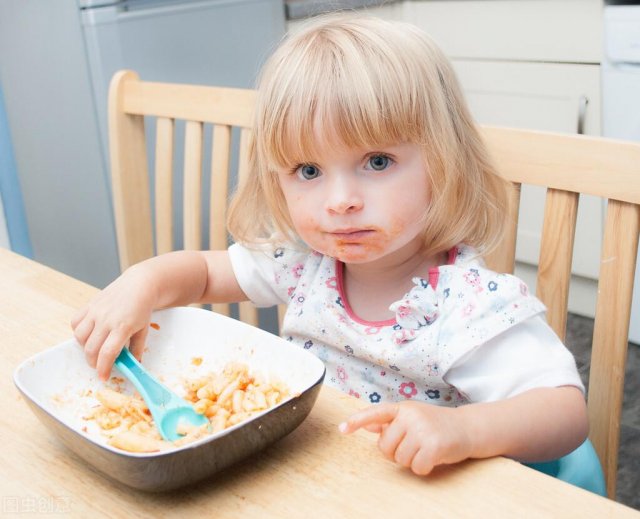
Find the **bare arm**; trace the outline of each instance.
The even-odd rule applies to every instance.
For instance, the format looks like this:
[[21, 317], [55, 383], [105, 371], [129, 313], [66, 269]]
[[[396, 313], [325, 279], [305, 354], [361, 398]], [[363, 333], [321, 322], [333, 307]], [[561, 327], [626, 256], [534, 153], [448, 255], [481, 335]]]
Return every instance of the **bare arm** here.
[[236, 280], [227, 251], [179, 251], [155, 257], [135, 265], [128, 269], [76, 314], [71, 323], [76, 339], [84, 347], [88, 363], [97, 368], [100, 378], [107, 379], [112, 365], [123, 346], [128, 343], [133, 354], [140, 358], [143, 350], [152, 310], [198, 302], [239, 302], [247, 299]]
[[555, 459], [572, 451], [585, 440], [588, 430], [586, 407], [583, 395], [576, 387], [567, 387], [533, 389], [511, 398], [495, 402], [472, 404], [453, 409], [434, 406], [420, 402], [405, 402], [372, 406], [351, 416], [339, 429], [344, 433], [350, 433], [361, 427], [380, 434], [378, 444], [381, 451], [389, 458], [421, 475], [427, 474], [437, 465], [454, 463], [469, 458], [483, 458], [501, 455], [524, 461], [541, 461]]
[[586, 438], [588, 431], [588, 423], [585, 399], [581, 391], [574, 387], [567, 386], [556, 388], [544, 388], [534, 389], [501, 401], [469, 405], [460, 408], [460, 413], [472, 440], [471, 457], [480, 458], [502, 455], [515, 459], [528, 462], [552, 460], [570, 452], [579, 446]]

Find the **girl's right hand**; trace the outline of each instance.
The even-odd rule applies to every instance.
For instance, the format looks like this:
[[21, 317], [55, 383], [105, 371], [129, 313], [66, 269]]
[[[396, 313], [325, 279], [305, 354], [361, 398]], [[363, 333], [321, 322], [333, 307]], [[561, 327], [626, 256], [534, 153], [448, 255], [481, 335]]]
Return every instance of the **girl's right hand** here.
[[153, 283], [145, 273], [144, 268], [131, 267], [100, 293], [73, 317], [71, 324], [76, 340], [84, 347], [85, 354], [88, 364], [97, 369], [100, 380], [108, 380], [113, 363], [123, 347], [129, 343], [129, 349], [136, 358], [140, 359], [144, 348], [150, 322], [151, 313], [155, 308], [157, 299]]

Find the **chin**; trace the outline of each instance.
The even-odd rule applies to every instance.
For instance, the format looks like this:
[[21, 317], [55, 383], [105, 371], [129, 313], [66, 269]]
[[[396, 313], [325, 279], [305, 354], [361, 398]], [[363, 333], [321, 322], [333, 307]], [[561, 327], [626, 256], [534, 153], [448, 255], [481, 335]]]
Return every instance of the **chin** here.
[[364, 250], [366, 251], [341, 252], [335, 252], [332, 254], [328, 254], [331, 256], [345, 264], [363, 264], [371, 262], [381, 258], [385, 255], [378, 253], [374, 253]]
[[332, 257], [341, 262], [347, 264], [362, 264], [371, 262], [379, 259], [385, 256], [389, 253], [388, 249], [376, 243], [357, 243], [323, 244], [318, 244], [315, 247], [311, 242], [309, 245], [318, 252], [326, 256]]

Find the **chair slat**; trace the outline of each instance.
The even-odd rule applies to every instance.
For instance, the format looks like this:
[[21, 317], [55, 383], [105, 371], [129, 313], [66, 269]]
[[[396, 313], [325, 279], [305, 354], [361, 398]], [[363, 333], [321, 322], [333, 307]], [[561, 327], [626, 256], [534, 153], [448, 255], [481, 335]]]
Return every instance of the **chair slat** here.
[[243, 302], [238, 305], [239, 309], [239, 319], [244, 322], [250, 324], [254, 326], [259, 326], [259, 318], [257, 309], [252, 303], [248, 302]]
[[590, 437], [602, 463], [606, 478], [608, 495], [613, 498], [615, 494], [620, 426], [630, 313], [640, 225], [640, 206], [611, 200], [608, 205], [604, 239], [602, 251], [590, 372], [588, 403], [590, 426]]
[[210, 249], [225, 250], [228, 245], [226, 227], [226, 220], [228, 193], [230, 156], [231, 152], [231, 130], [230, 126], [215, 125], [213, 132], [212, 161], [210, 203]]
[[547, 321], [559, 337], [564, 341], [566, 330], [568, 297], [572, 263], [579, 194], [550, 188], [547, 193], [541, 242], [537, 281], [536, 286], [536, 294], [547, 307]]
[[203, 124], [195, 121], [187, 121], [185, 129], [184, 190], [183, 194], [184, 236], [184, 248], [198, 250], [202, 248], [202, 219], [201, 215], [202, 209], [202, 165], [203, 143]]
[[244, 181], [247, 176], [249, 172], [248, 155], [249, 148], [252, 137], [252, 130], [248, 129], [242, 129], [240, 136], [239, 156], [238, 171], [238, 183]]
[[[240, 136], [239, 156], [238, 169], [238, 182], [243, 182], [247, 177], [249, 173], [248, 152], [252, 136], [252, 131], [243, 127]], [[239, 316], [241, 320], [255, 326], [259, 325], [258, 313], [255, 306], [248, 302], [239, 303]]]
[[495, 249], [486, 255], [485, 259], [488, 266], [495, 271], [505, 273], [513, 273], [515, 265], [515, 253], [517, 232], [518, 216], [520, 201], [521, 185], [513, 182], [508, 192], [507, 211], [505, 218], [506, 223], [503, 236]]
[[279, 304], [277, 308], [277, 314], [278, 318], [279, 330], [282, 330], [282, 328], [284, 321], [285, 316], [287, 309], [287, 305], [283, 304]]
[[[213, 131], [211, 179], [210, 202], [210, 225], [209, 248], [215, 250], [227, 249], [226, 217], [228, 194], [229, 172], [231, 149], [231, 127], [224, 125], [215, 125]], [[230, 316], [230, 304], [212, 304], [212, 310], [226, 316]]]
[[173, 184], [174, 120], [167, 118], [158, 118], [156, 122], [155, 174], [155, 208], [156, 254], [162, 254], [174, 250], [173, 239]]
[[225, 303], [214, 303], [216, 304], [211, 304], [211, 310], [222, 315], [229, 317], [230, 315], [230, 305]]
[[132, 116], [124, 113], [124, 91], [127, 84], [138, 80], [138, 75], [130, 70], [118, 73], [113, 79], [109, 94], [109, 136], [114, 212], [120, 265], [121, 271], [138, 262], [153, 256], [151, 209], [144, 125], [144, 118], [140, 116]]

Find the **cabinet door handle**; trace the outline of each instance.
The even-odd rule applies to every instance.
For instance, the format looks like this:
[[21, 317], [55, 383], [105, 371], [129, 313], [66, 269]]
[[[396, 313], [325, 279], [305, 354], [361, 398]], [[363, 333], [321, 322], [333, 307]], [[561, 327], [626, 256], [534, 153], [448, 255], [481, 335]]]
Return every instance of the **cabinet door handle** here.
[[584, 134], [584, 126], [586, 115], [587, 106], [589, 102], [588, 97], [583, 95], [579, 99], [578, 113], [577, 128], [577, 134]]

